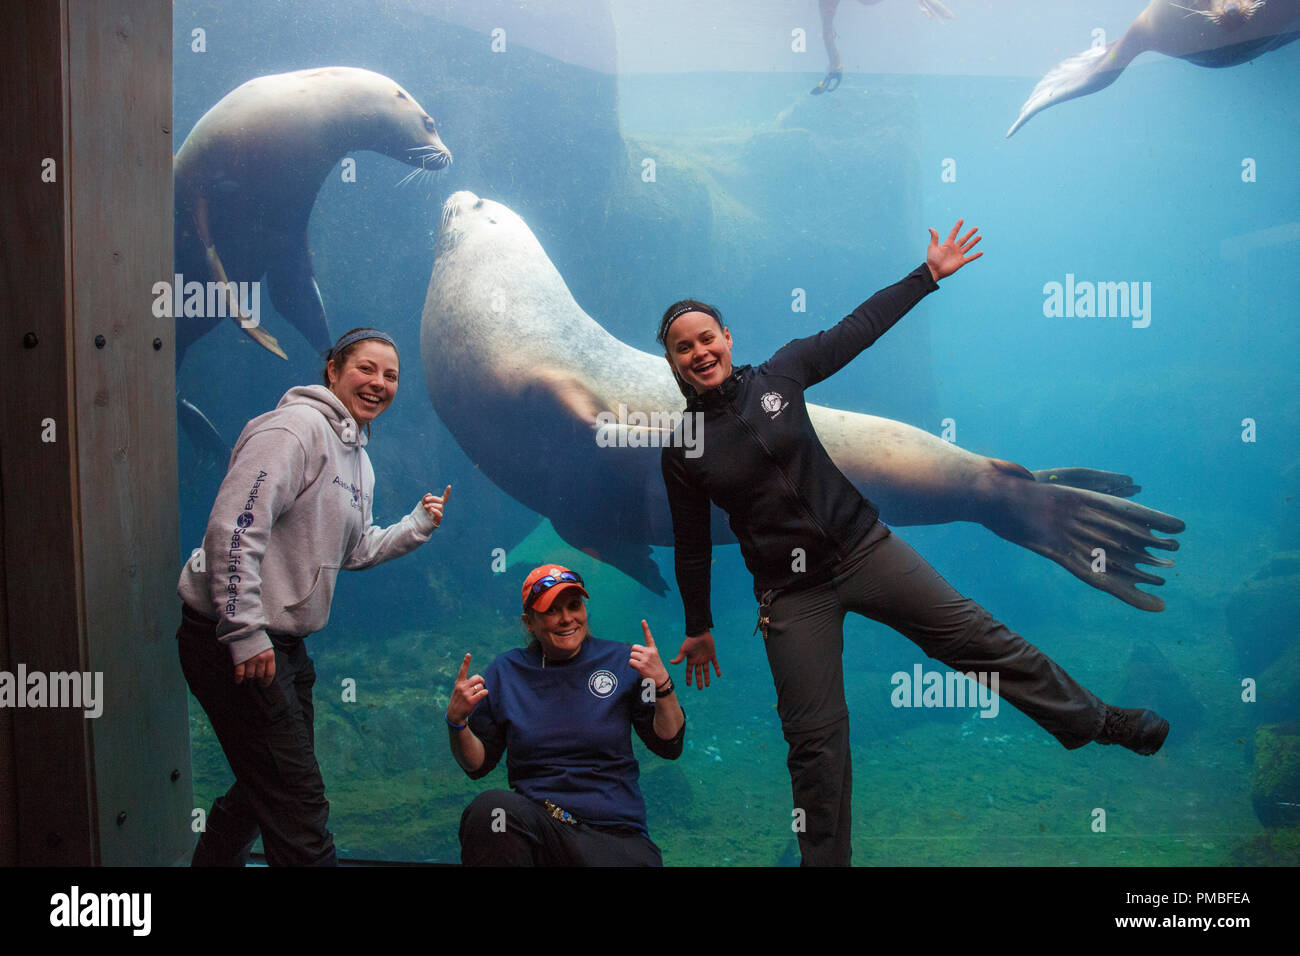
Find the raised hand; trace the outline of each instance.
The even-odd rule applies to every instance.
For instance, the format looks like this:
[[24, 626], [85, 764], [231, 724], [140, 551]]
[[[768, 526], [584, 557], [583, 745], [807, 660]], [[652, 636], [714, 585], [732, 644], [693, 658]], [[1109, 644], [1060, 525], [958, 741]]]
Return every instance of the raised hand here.
[[451, 489], [451, 485], [447, 485], [443, 495], [439, 497], [429, 493], [424, 496], [421, 502], [436, 528], [440, 525]]
[[965, 220], [959, 219], [943, 243], [939, 242], [937, 233], [933, 228], [929, 229], [931, 238], [927, 252], [926, 261], [936, 282], [954, 273], [964, 265], [982, 256], [982, 251], [967, 255], [983, 237], [976, 235], [978, 228], [972, 228], [959, 241], [956, 237]]
[[636, 644], [631, 647], [629, 663], [632, 668], [644, 678], [651, 678], [655, 683], [656, 687], [663, 685], [669, 678], [668, 672], [661, 659], [646, 621], [642, 619], [641, 624], [646, 644]]
[[467, 678], [471, 655], [467, 652], [459, 670], [446, 713], [447, 719], [456, 724], [464, 724], [480, 700], [488, 694], [483, 677], [477, 674]]

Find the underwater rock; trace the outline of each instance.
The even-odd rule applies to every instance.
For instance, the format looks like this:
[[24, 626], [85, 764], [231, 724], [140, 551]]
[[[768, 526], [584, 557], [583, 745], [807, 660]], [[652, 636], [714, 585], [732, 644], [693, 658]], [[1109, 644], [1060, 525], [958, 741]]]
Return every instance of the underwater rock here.
[[1300, 726], [1291, 723], [1257, 727], [1255, 735], [1251, 795], [1256, 814], [1264, 826], [1271, 828], [1300, 824], [1300, 732]]
[[1252, 578], [1226, 601], [1227, 630], [1238, 660], [1247, 676], [1254, 676], [1274, 662], [1294, 643], [1300, 618], [1300, 550], [1276, 553]]
[[1204, 718], [1204, 706], [1177, 670], [1155, 646], [1147, 642], [1139, 642], [1133, 646], [1126, 669], [1127, 677], [1115, 700], [1122, 706], [1148, 708], [1154, 710], [1171, 723], [1180, 736], [1198, 729]]
[[1256, 678], [1257, 701], [1254, 706], [1259, 708], [1257, 719], [1264, 722], [1300, 721], [1300, 642], [1293, 642], [1274, 663], [1259, 674], [1244, 675]]

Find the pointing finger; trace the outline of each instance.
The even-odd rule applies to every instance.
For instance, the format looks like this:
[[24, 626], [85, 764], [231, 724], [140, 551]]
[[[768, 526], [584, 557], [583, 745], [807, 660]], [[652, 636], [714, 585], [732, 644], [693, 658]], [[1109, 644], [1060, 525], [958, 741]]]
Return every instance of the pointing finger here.
[[457, 677], [457, 681], [464, 681], [466, 678], [468, 673], [468, 669], [471, 659], [471, 654], [467, 653], [464, 658]]
[[654, 647], [655, 645], [650, 629], [649, 629], [647, 621], [643, 619], [641, 622], [645, 639], [645, 645], [648, 647]]

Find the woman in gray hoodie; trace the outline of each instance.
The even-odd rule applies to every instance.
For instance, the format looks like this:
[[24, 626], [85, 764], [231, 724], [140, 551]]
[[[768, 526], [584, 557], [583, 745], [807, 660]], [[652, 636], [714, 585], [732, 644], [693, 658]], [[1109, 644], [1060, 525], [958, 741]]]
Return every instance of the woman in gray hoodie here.
[[241, 433], [210, 515], [202, 550], [183, 569], [177, 589], [184, 603], [178, 638], [181, 664], [191, 690], [206, 712], [237, 780], [212, 806], [192, 861], [194, 865], [243, 865], [260, 830], [268, 862], [273, 865], [333, 865], [337, 863], [321, 773], [314, 754], [312, 687], [316, 676], [303, 640], [326, 625], [338, 570], [363, 569], [406, 553], [428, 540], [442, 519], [450, 485], [441, 497], [428, 494], [398, 523], [382, 528], [372, 524], [373, 469], [365, 449], [370, 424], [393, 401], [398, 385], [399, 360], [392, 338], [377, 329], [356, 329], [344, 335], [329, 353], [324, 384], [290, 388], [274, 410], [251, 420]]

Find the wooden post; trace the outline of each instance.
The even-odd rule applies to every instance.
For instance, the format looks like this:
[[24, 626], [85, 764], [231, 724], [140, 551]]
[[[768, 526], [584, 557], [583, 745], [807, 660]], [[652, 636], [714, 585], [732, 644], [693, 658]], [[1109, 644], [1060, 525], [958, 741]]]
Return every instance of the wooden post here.
[[153, 284], [172, 278], [171, 3], [167, 0], [24, 0], [6, 7], [3, 127], [11, 136], [0, 156], [6, 199], [0, 226], [0, 329], [0, 421], [0, 671], [89, 675], [100, 716], [86, 717], [87, 708], [44, 706], [0, 709], [0, 864], [162, 864], [180, 861], [193, 839], [189, 824], [191, 793], [185, 687], [175, 653], [178, 559], [173, 322], [152, 316]]

